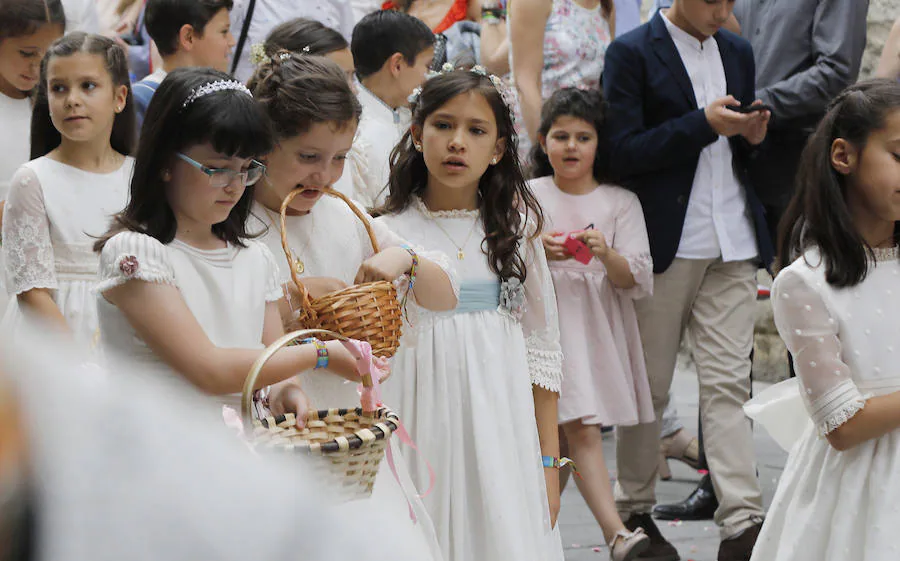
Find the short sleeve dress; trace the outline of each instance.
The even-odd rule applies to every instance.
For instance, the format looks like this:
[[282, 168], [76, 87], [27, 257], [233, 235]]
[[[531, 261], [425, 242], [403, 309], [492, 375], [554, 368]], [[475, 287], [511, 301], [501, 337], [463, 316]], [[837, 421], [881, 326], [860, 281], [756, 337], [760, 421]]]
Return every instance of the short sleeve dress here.
[[566, 233], [583, 230], [589, 225], [603, 233], [609, 245], [627, 260], [637, 284], [629, 289], [619, 289], [609, 281], [604, 265], [596, 258], [585, 265], [573, 259], [549, 262], [559, 310], [561, 343], [564, 356], [562, 390], [559, 403], [559, 421], [563, 423], [579, 420], [584, 424], [625, 425], [652, 422], [655, 418], [633, 300], [651, 295], [653, 285], [652, 262], [644, 219], [639, 201], [634, 194], [617, 186], [602, 185], [585, 195], [569, 195], [556, 187], [551, 176], [532, 180], [530, 185], [545, 213], [545, 232], [559, 231]]
[[[114, 364], [118, 357], [126, 357], [163, 376], [182, 381], [183, 377], [173, 370], [146, 345], [119, 309], [104, 298], [103, 292], [133, 280], [174, 285], [212, 343], [221, 348], [263, 349], [263, 331], [266, 305], [282, 298], [283, 294], [274, 257], [265, 245], [256, 241], [246, 241], [246, 248], [232, 245], [216, 250], [200, 250], [176, 239], [165, 245], [152, 237], [134, 232], [121, 232], [109, 240], [100, 254], [100, 281], [96, 288], [102, 349], [108, 361]], [[220, 396], [221, 402], [240, 410], [240, 395]]]

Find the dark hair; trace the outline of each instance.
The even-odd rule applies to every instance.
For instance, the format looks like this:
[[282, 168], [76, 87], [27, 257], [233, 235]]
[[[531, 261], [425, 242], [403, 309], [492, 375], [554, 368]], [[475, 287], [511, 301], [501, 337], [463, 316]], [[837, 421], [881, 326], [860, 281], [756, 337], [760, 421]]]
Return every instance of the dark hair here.
[[[835, 139], [844, 139], [862, 152], [871, 134], [885, 127], [888, 114], [900, 108], [900, 85], [892, 80], [881, 79], [861, 82], [846, 89], [831, 103], [825, 116], [808, 142], [803, 152], [797, 182], [798, 188], [780, 224], [778, 268], [784, 267], [811, 247], [817, 247], [824, 263], [827, 283], [837, 287], [853, 286], [865, 280], [870, 260], [875, 254], [857, 230], [846, 203], [847, 177], [837, 172], [831, 164], [831, 150]], [[900, 242], [900, 230], [895, 223], [894, 242]]]
[[[192, 146], [209, 143], [215, 151], [229, 157], [254, 158], [267, 154], [273, 148], [273, 137], [269, 120], [247, 92], [231, 90], [222, 90], [200, 96], [185, 107], [186, 100], [200, 87], [218, 81], [234, 81], [228, 74], [213, 69], [193, 67], [177, 69], [167, 75], [152, 98], [147, 110], [136, 157], [128, 205], [114, 219], [110, 231], [94, 246], [98, 253], [113, 235], [126, 230], [144, 233], [166, 245], [174, 239], [177, 226], [176, 218], [167, 200], [162, 173], [175, 164], [176, 152], [182, 152]], [[243, 240], [250, 237], [245, 227], [252, 203], [254, 187], [248, 186], [226, 220], [212, 226], [212, 231], [219, 239], [243, 247]]]
[[345, 38], [338, 32], [317, 21], [304, 18], [296, 18], [277, 25], [267, 36], [264, 45], [265, 54], [270, 58], [279, 51], [283, 50], [300, 53], [307, 49], [305, 54], [324, 56], [333, 52], [347, 49], [349, 45]]
[[34, 159], [45, 155], [60, 145], [62, 136], [52, 123], [49, 109], [47, 72], [49, 64], [54, 58], [71, 56], [77, 53], [84, 53], [101, 57], [114, 87], [125, 86], [127, 90], [126, 103], [122, 111], [115, 116], [111, 133], [110, 142], [113, 149], [124, 155], [132, 154], [136, 141], [135, 113], [128, 67], [127, 57], [123, 49], [111, 39], [104, 36], [79, 32], [73, 32], [62, 37], [51, 45], [41, 64], [40, 81], [37, 88], [31, 122], [31, 151], [30, 158]]
[[336, 63], [323, 57], [292, 53], [283, 50], [272, 54], [271, 60], [258, 66], [248, 84], [258, 104], [271, 120], [277, 139], [289, 138], [308, 131], [313, 123], [334, 122], [342, 125], [358, 121], [362, 111], [360, 104], [350, 88], [346, 77]]
[[[412, 124], [422, 127], [427, 117], [456, 97], [474, 91], [482, 95], [491, 107], [497, 124], [498, 138], [506, 139], [506, 150], [499, 162], [489, 167], [479, 182], [479, 206], [486, 235], [484, 242], [491, 270], [503, 279], [516, 278], [524, 282], [527, 274], [526, 265], [517, 247], [526, 234], [526, 223], [529, 218], [535, 222], [536, 229], [529, 237], [537, 237], [543, 226], [543, 214], [535, 197], [526, 183], [518, 158], [516, 137], [512, 118], [503, 97], [488, 77], [468, 70], [456, 70], [440, 74], [426, 81], [418, 98], [412, 105]], [[400, 213], [410, 205], [414, 196], [423, 194], [427, 185], [429, 173], [422, 154], [414, 148], [411, 132], [407, 131], [391, 155], [390, 192], [380, 213]], [[520, 210], [525, 213], [524, 221]]]
[[355, 26], [352, 35], [351, 48], [357, 75], [361, 80], [379, 71], [394, 53], [401, 53], [408, 65], [414, 64], [418, 55], [427, 49], [434, 46], [435, 36], [425, 23], [417, 18], [396, 10], [381, 10], [366, 15]]
[[[567, 116], [583, 120], [592, 125], [597, 134], [598, 145], [594, 160], [593, 173], [594, 179], [600, 183], [608, 181], [608, 174], [600, 145], [606, 119], [606, 105], [601, 90], [583, 90], [576, 88], [563, 88], [556, 91], [544, 102], [541, 113], [541, 122], [538, 131], [539, 136], [545, 138], [557, 119]], [[533, 178], [552, 176], [554, 172], [547, 155], [537, 140], [531, 148], [530, 157], [530, 173]]]
[[58, 25], [65, 31], [66, 20], [61, 0], [1, 0], [0, 5], [0, 42], [6, 39], [34, 34], [42, 25]]
[[180, 30], [185, 25], [189, 25], [202, 37], [206, 26], [222, 9], [231, 10], [233, 6], [233, 0], [147, 0], [144, 19], [147, 31], [149, 35], [157, 45], [160, 55], [167, 56], [174, 55], [178, 51]]

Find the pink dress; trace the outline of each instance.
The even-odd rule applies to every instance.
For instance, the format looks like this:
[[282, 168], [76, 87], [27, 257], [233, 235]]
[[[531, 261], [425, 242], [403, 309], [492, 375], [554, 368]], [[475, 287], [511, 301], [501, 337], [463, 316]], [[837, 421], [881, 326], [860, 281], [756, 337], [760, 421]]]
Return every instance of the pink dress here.
[[613, 185], [602, 185], [586, 195], [570, 195], [557, 188], [551, 176], [532, 180], [530, 184], [544, 211], [546, 220], [544, 232], [581, 230], [590, 224], [603, 233], [609, 245], [627, 260], [637, 283], [632, 289], [617, 289], [607, 278], [604, 265], [596, 258], [586, 265], [574, 260], [550, 261], [549, 265], [557, 297], [561, 342], [564, 357], [562, 389], [559, 404], [559, 422], [563, 423], [581, 419], [584, 424], [631, 425], [653, 421], [655, 418], [633, 300], [651, 295], [653, 278], [649, 244], [642, 210], [636, 195]]

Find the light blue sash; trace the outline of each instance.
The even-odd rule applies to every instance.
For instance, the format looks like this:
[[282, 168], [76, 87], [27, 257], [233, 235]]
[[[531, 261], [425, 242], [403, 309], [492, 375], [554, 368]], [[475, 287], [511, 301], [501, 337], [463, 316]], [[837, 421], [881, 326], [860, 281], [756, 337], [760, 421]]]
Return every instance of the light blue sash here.
[[454, 312], [457, 313], [468, 313], [482, 311], [494, 311], [499, 307], [500, 289], [500, 282], [496, 280], [489, 281], [470, 281], [461, 283], [458, 305]]

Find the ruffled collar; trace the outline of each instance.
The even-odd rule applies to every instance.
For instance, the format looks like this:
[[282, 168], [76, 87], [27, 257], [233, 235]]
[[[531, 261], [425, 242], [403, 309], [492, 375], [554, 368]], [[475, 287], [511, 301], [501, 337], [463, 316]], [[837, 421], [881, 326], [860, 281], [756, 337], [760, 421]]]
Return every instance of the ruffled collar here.
[[476, 218], [480, 216], [480, 210], [459, 210], [433, 211], [428, 209], [421, 197], [417, 196], [413, 196], [413, 206], [422, 214], [426, 217], [431, 219], [440, 218], [461, 219], [462, 218]]
[[890, 248], [872, 248], [872, 253], [873, 251], [875, 257], [875, 261], [878, 262], [897, 261], [900, 254], [898, 251], [898, 245]]

